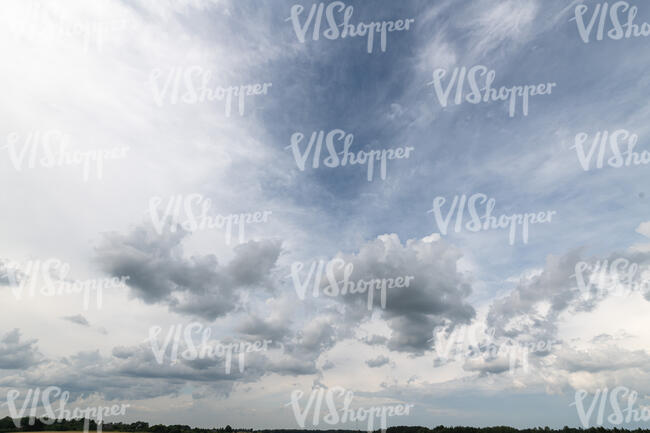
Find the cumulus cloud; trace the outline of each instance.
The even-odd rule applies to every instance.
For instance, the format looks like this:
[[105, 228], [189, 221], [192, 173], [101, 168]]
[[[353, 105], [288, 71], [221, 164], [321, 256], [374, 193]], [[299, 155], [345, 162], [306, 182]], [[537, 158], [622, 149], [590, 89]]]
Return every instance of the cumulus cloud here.
[[562, 312], [585, 313], [591, 311], [600, 303], [609, 297], [616, 296], [622, 292], [628, 294], [638, 289], [648, 297], [647, 277], [643, 276], [648, 269], [650, 255], [646, 253], [635, 252], [615, 254], [602, 258], [583, 259], [580, 248], [559, 257], [551, 255], [547, 257], [546, 264], [541, 272], [523, 275], [514, 289], [506, 296], [493, 302], [490, 307], [487, 319], [487, 325], [495, 328], [497, 335], [515, 338], [519, 336], [531, 336], [536, 340], [551, 340], [556, 337], [558, 320]]
[[[354, 267], [349, 279], [351, 281], [383, 279], [395, 281], [398, 277], [409, 280], [409, 286], [386, 288], [385, 308], [382, 307], [381, 290], [376, 290], [372, 300], [373, 311], [380, 312], [392, 331], [385, 344], [392, 350], [416, 353], [421, 353], [431, 348], [432, 331], [435, 327], [444, 323], [462, 324], [470, 322], [475, 315], [475, 309], [465, 300], [471, 293], [470, 281], [458, 270], [458, 262], [462, 256], [460, 250], [441, 240], [408, 240], [403, 244], [396, 234], [378, 236], [375, 240], [364, 243], [357, 253], [349, 254], [340, 253], [335, 257]], [[368, 290], [364, 293], [350, 293], [339, 297], [347, 306], [345, 315], [348, 321], [357, 322], [367, 318]], [[376, 344], [381, 342], [381, 337], [373, 337], [368, 344]], [[338, 268], [336, 274], [338, 279], [343, 280], [343, 269]]]
[[318, 373], [317, 361], [321, 354], [332, 348], [345, 334], [338, 329], [338, 317], [334, 314], [322, 314], [312, 316], [303, 326], [289, 337], [285, 336], [284, 342], [282, 346], [283, 350], [281, 356], [270, 361], [267, 367], [272, 372], [285, 375], [305, 375]]
[[[578, 250], [561, 257], [549, 256], [546, 261], [546, 266], [542, 272], [522, 279], [509, 295], [492, 303], [487, 318], [487, 325], [495, 328], [498, 335], [503, 335], [514, 338], [520, 335], [532, 335], [539, 340], [547, 340], [555, 337], [556, 330], [556, 321], [559, 313], [565, 310], [571, 305], [571, 301], [578, 299], [579, 293], [575, 286], [575, 280], [572, 276], [575, 271], [575, 265], [581, 258]], [[543, 316], [536, 307], [546, 301], [551, 307]]]
[[168, 230], [158, 233], [148, 226], [139, 226], [126, 235], [114, 233], [108, 234], [101, 245], [96, 249], [96, 259], [104, 271], [114, 276], [128, 276], [133, 296], [149, 304], [159, 303], [166, 305], [174, 312], [213, 320], [235, 310], [240, 299], [239, 289], [257, 290], [272, 290], [270, 272], [275, 265], [281, 250], [280, 242], [271, 240], [253, 241], [238, 246], [234, 249], [235, 257], [225, 266], [220, 265], [214, 255], [196, 256], [188, 258], [183, 257], [182, 241], [189, 233], [182, 231], [172, 233]]
[[280, 322], [272, 320], [266, 320], [262, 318], [254, 316], [250, 316], [238, 325], [238, 331], [242, 333], [258, 339], [270, 339], [276, 341], [282, 341], [284, 337], [292, 332], [286, 322]]
[[3, 335], [0, 339], [0, 369], [19, 370], [25, 370], [38, 364], [42, 360], [42, 355], [38, 352], [36, 344], [37, 340], [21, 341], [21, 334], [18, 328], [13, 330]]

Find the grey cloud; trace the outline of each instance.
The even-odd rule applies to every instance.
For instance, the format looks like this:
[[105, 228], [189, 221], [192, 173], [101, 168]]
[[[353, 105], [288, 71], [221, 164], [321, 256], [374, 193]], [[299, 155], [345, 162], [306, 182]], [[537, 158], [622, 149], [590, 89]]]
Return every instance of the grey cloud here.
[[329, 360], [328, 360], [326, 361], [325, 361], [321, 368], [322, 372], [323, 371], [329, 370], [335, 367], [335, 364]]
[[252, 241], [234, 248], [235, 256], [227, 266], [221, 266], [214, 255], [184, 258], [181, 243], [188, 232], [179, 231], [172, 234], [168, 229], [159, 234], [150, 227], [136, 227], [128, 236], [114, 233], [106, 235], [103, 242], [96, 250], [97, 260], [104, 271], [113, 276], [128, 276], [132, 295], [150, 304], [157, 303], [168, 305], [171, 311], [199, 317], [208, 320], [213, 320], [235, 310], [240, 300], [238, 289], [260, 287], [266, 290], [272, 289], [269, 275], [277, 260], [281, 249], [280, 241]]
[[[386, 344], [390, 349], [421, 354], [430, 348], [433, 329], [444, 322], [456, 324], [469, 323], [475, 315], [475, 309], [464, 300], [471, 294], [471, 287], [465, 276], [458, 271], [457, 263], [461, 256], [460, 250], [443, 241], [427, 242], [420, 240], [409, 240], [403, 245], [396, 234], [382, 236], [361, 246], [357, 254], [340, 254], [336, 257], [353, 264], [353, 271], [350, 278], [351, 281], [404, 277], [412, 277], [408, 287], [387, 289], [386, 309], [381, 308], [380, 291], [376, 290], [373, 299], [373, 311], [380, 311], [387, 321], [392, 333]], [[368, 297], [367, 292], [360, 294], [349, 294], [340, 298], [347, 304], [346, 313], [347, 321], [353, 322], [361, 321], [368, 317], [367, 302]], [[343, 270], [336, 271], [337, 279], [343, 280]], [[371, 345], [381, 343], [381, 339], [373, 338]]]
[[113, 348], [112, 353], [113, 356], [122, 359], [126, 359], [135, 356], [138, 350], [134, 347], [129, 347], [119, 346]]
[[280, 360], [273, 361], [268, 364], [270, 371], [283, 375], [289, 375], [293, 376], [298, 375], [309, 375], [319, 373], [313, 361], [306, 360], [302, 360], [295, 358], [284, 358]]
[[25, 370], [38, 364], [41, 360], [42, 356], [38, 351], [36, 345], [37, 340], [21, 341], [21, 334], [18, 329], [14, 329], [0, 338], [0, 369], [16, 369]]
[[11, 283], [11, 279], [9, 275], [9, 271], [6, 260], [0, 259], [0, 286], [9, 286]]
[[292, 333], [291, 329], [287, 326], [287, 322], [283, 322], [271, 320], [267, 320], [254, 316], [250, 316], [237, 327], [238, 332], [245, 334], [257, 340], [269, 339], [273, 341], [282, 341], [284, 338]]
[[90, 325], [88, 321], [83, 315], [79, 314], [72, 316], [66, 316], [62, 318], [65, 320], [82, 326], [86, 326], [86, 327]]
[[398, 351], [421, 352], [430, 348], [433, 331], [434, 328], [442, 324], [442, 322], [424, 314], [414, 314], [407, 317], [395, 317], [389, 320], [388, 324], [394, 332], [389, 340], [387, 345], [389, 349]]
[[[572, 300], [577, 299], [578, 291], [571, 288], [575, 286], [575, 279], [571, 279], [575, 269], [575, 264], [580, 260], [579, 251], [574, 251], [562, 257], [548, 256], [544, 270], [541, 274], [521, 281], [511, 294], [494, 302], [491, 306], [487, 318], [487, 325], [495, 328], [497, 336], [501, 335], [512, 338], [522, 335], [534, 335], [539, 339], [552, 339], [556, 332], [555, 322], [558, 314], [568, 308]], [[550, 302], [550, 310], [546, 317], [541, 317], [535, 312], [536, 304], [542, 301]], [[528, 320], [513, 326], [512, 320], [525, 315]]]
[[279, 242], [271, 241], [258, 242], [252, 241], [247, 243], [239, 245], [234, 248], [235, 256], [226, 269], [227, 273], [233, 281], [233, 284], [237, 286], [254, 286], [262, 284], [272, 285], [269, 276], [270, 272], [275, 265], [279, 256], [281, 250]]
[[234, 294], [230, 293], [227, 296], [224, 292], [224, 295], [216, 294], [203, 294], [203, 295], [189, 294], [185, 295], [182, 300], [176, 299], [172, 299], [168, 302], [170, 310], [176, 313], [198, 317], [208, 320], [213, 320], [235, 310], [238, 299]]
[[650, 368], [650, 355], [643, 350], [628, 350], [612, 345], [606, 345], [588, 351], [582, 350], [577, 350], [565, 347], [556, 352], [557, 360], [555, 365], [559, 368], [572, 372], [583, 371], [593, 373], [605, 371], [613, 371], [631, 368], [637, 368], [646, 371]]
[[383, 336], [377, 335], [373, 335], [370, 337], [365, 337], [362, 341], [367, 344], [370, 345], [386, 345], [388, 341], [388, 338]]
[[309, 321], [303, 325], [302, 330], [295, 332], [295, 334], [289, 337], [285, 336], [285, 343], [283, 343], [283, 353], [280, 359], [269, 362], [268, 367], [269, 371], [285, 375], [298, 375], [315, 374], [319, 372], [316, 366], [316, 361], [321, 354], [331, 348], [341, 337], [337, 331], [336, 322], [337, 318], [333, 315], [312, 316]]
[[373, 359], [367, 360], [365, 363], [371, 368], [377, 368], [385, 365], [389, 363], [390, 362], [389, 358], [386, 357], [382, 355], [379, 355], [379, 356]]
[[605, 333], [604, 334], [600, 334], [592, 338], [589, 342], [599, 344], [612, 343], [618, 340], [624, 340], [636, 337], [624, 330], [619, 330], [613, 335]]
[[[488, 373], [495, 374], [503, 373], [509, 370], [511, 365], [510, 360], [506, 357], [497, 357], [489, 359], [481, 358], [471, 359], [466, 361], [463, 366], [463, 369], [467, 371], [472, 371], [479, 372], [482, 376]], [[518, 365], [513, 363], [513, 367]]]
[[27, 276], [20, 268], [16, 267], [16, 263], [6, 259], [0, 259], [0, 286], [14, 286], [20, 284]]
[[227, 396], [235, 382], [255, 382], [266, 372], [265, 363], [267, 358], [257, 353], [246, 353], [243, 373], [239, 371], [238, 357], [233, 355], [230, 373], [226, 372], [225, 362], [223, 358], [188, 360], [179, 357], [178, 362], [174, 364], [167, 358], [159, 365], [150, 346], [144, 344], [139, 346], [113, 348], [112, 356], [104, 357], [97, 350], [82, 352], [56, 360], [43, 360], [42, 367], [37, 366], [24, 370], [19, 374], [5, 379], [3, 385], [23, 389], [49, 386], [53, 383], [70, 393], [72, 402], [83, 395], [98, 394], [107, 400], [139, 400], [169, 395], [178, 395], [189, 381], [198, 391], [215, 396]]
[[[577, 287], [576, 275], [576, 264], [582, 261], [580, 248], [561, 256], [548, 256], [544, 269], [539, 275], [522, 279], [514, 290], [507, 296], [494, 302], [491, 306], [487, 318], [487, 325], [496, 329], [497, 334], [513, 338], [520, 336], [532, 336], [536, 340], [552, 340], [557, 332], [556, 324], [559, 314], [566, 311], [585, 312], [592, 311], [599, 303], [610, 295], [606, 292], [598, 293], [597, 284], [592, 289], [592, 296], [585, 298]], [[643, 265], [648, 263], [650, 255], [646, 253], [634, 253], [632, 254], [611, 254], [606, 260], [610, 263], [619, 258], [625, 258], [631, 262]], [[550, 306], [550, 310], [545, 316], [541, 316], [536, 309], [540, 302], [547, 302]], [[596, 262], [596, 259], [585, 260], [589, 263]], [[589, 278], [590, 273], [586, 272], [585, 279]]]
[[298, 333], [299, 337], [299, 346], [301, 350], [314, 351], [320, 350], [331, 347], [335, 341], [335, 329], [332, 323], [326, 319], [321, 319], [317, 318], [311, 321]]

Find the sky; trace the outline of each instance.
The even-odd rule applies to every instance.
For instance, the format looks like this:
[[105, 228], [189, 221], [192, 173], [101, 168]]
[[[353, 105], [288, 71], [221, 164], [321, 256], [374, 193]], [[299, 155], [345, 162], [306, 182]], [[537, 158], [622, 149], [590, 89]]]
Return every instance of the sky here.
[[[5, 0], [0, 15], [0, 206], [0, 417], [30, 403], [29, 396], [50, 387], [69, 393], [68, 408], [128, 404], [125, 414], [106, 419], [209, 427], [366, 429], [367, 421], [326, 418], [330, 406], [360, 408], [405, 406], [409, 413], [389, 416], [386, 425], [589, 426], [650, 426], [650, 331], [647, 325], [650, 296], [650, 76], [650, 6], [642, 1], [617, 2], [541, 0], [356, 0], [315, 2], [294, 0]], [[649, 414], [638, 421], [616, 418], [617, 403]]]

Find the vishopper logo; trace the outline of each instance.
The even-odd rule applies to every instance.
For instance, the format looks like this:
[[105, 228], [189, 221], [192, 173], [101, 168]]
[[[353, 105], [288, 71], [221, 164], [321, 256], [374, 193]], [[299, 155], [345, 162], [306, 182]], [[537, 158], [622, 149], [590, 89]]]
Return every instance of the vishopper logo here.
[[[587, 4], [580, 4], [575, 7], [575, 15], [570, 21], [575, 20], [578, 32], [582, 40], [585, 44], [590, 42], [595, 28], [596, 34], [596, 40], [601, 41], [606, 37], [613, 40], [629, 39], [632, 37], [646, 37], [650, 36], [650, 24], [645, 22], [640, 25], [635, 23], [636, 17], [638, 13], [638, 8], [625, 1], [618, 1], [609, 6], [609, 2], [597, 3], [594, 7], [589, 17], [588, 13], [590, 8]], [[622, 14], [625, 18], [622, 21]], [[609, 27], [609, 31], [605, 32]]]
[[245, 230], [247, 224], [253, 224], [266, 223], [273, 211], [257, 211], [253, 213], [247, 213], [210, 216], [212, 201], [198, 193], [185, 196], [181, 195], [169, 197], [164, 209], [160, 208], [164, 200], [160, 197], [152, 197], [149, 201], [149, 212], [154, 228], [158, 234], [162, 234], [167, 227], [170, 232], [175, 233], [179, 228], [191, 232], [215, 229], [224, 229], [226, 245], [231, 245], [233, 227], [237, 226], [239, 243], [245, 243]]
[[52, 2], [43, 2], [22, 0], [19, 4], [14, 17], [7, 21], [10, 33], [17, 38], [36, 42], [43, 45], [50, 46], [57, 43], [71, 43], [81, 48], [82, 52], [86, 54], [92, 50], [101, 52], [106, 42], [111, 42], [118, 35], [124, 34], [128, 26], [128, 21], [124, 19], [99, 20], [93, 19], [79, 19], [56, 8], [56, 4]]
[[224, 101], [226, 118], [231, 116], [234, 102], [236, 102], [239, 116], [245, 116], [246, 97], [266, 95], [273, 83], [258, 83], [224, 87], [215, 85], [211, 83], [213, 72], [198, 65], [183, 67], [175, 67], [165, 70], [158, 68], [152, 70], [149, 79], [149, 83], [155, 103], [161, 107], [166, 104], [174, 105], [180, 103], [193, 104], [216, 101]]
[[605, 293], [612, 296], [622, 296], [637, 292], [646, 293], [650, 291], [650, 279], [643, 279], [639, 271], [639, 265], [624, 258], [617, 258], [610, 262], [607, 260], [598, 260], [593, 263], [582, 261], [575, 264], [575, 273], [570, 277], [576, 280], [577, 286], [585, 300]]
[[[346, 263], [343, 259], [336, 258], [326, 263], [322, 260], [312, 262], [305, 278], [302, 282], [300, 275], [305, 266], [301, 261], [294, 262], [291, 266], [291, 276], [296, 292], [301, 300], [304, 300], [309, 284], [313, 282], [312, 296], [318, 298], [322, 287], [323, 294], [330, 297], [351, 295], [367, 293], [367, 309], [372, 311], [375, 295], [375, 290], [379, 291], [381, 308], [385, 310], [387, 299], [387, 290], [408, 288], [414, 276], [400, 276], [393, 278], [374, 278], [366, 280], [355, 280], [351, 278], [354, 268], [353, 263]], [[323, 287], [324, 283], [323, 276], [325, 270], [327, 285]]]
[[[618, 168], [650, 164], [650, 153], [646, 149], [641, 153], [635, 152], [634, 150], [638, 142], [638, 136], [624, 129], [619, 129], [610, 134], [607, 130], [603, 131], [599, 131], [594, 134], [591, 144], [587, 149], [586, 143], [589, 139], [589, 135], [583, 132], [575, 135], [575, 143], [570, 149], [575, 149], [579, 163], [584, 171], [590, 171], [595, 158], [596, 163], [594, 168], [601, 169], [606, 165], [613, 168]], [[625, 142], [626, 150], [622, 152], [621, 147]]]
[[436, 326], [433, 331], [433, 338], [427, 341], [433, 342], [438, 361], [446, 362], [451, 359], [461, 361], [468, 358], [477, 357], [481, 356], [481, 350], [491, 346], [494, 340], [495, 328], [490, 328], [483, 332], [476, 328], [471, 328], [467, 326], [455, 327], [450, 331], [450, 326]]
[[15, 298], [20, 301], [24, 295], [33, 298], [38, 294], [46, 297], [70, 295], [83, 293], [83, 304], [84, 310], [89, 310], [92, 294], [95, 294], [96, 308], [101, 309], [103, 302], [103, 289], [126, 287], [126, 282], [130, 277], [126, 276], [100, 279], [90, 279], [79, 281], [69, 279], [70, 265], [56, 258], [50, 258], [45, 260], [32, 260], [22, 263], [11, 261], [4, 265], [5, 272]]
[[[313, 151], [312, 168], [319, 168], [324, 144], [329, 156], [322, 160], [324, 167], [333, 168], [356, 165], [367, 166], [367, 181], [373, 181], [375, 174], [375, 169], [379, 171], [380, 179], [385, 180], [387, 176], [387, 166], [389, 160], [400, 159], [406, 159], [410, 157], [410, 152], [415, 149], [409, 146], [387, 149], [365, 151], [361, 150], [356, 153], [350, 151], [354, 138], [353, 134], [347, 133], [339, 128], [326, 133], [322, 131], [312, 132], [309, 141], [302, 152], [301, 145], [305, 137], [304, 133], [296, 132], [291, 137], [291, 144], [284, 149], [291, 149], [299, 170], [305, 171], [307, 160]], [[337, 151], [337, 146], [342, 146], [342, 150]]]
[[[533, 85], [528, 85], [494, 88], [492, 86], [496, 77], [496, 72], [483, 65], [477, 65], [470, 68], [464, 67], [455, 67], [446, 85], [443, 86], [443, 81], [448, 71], [442, 67], [433, 70], [433, 80], [426, 85], [433, 85], [438, 101], [443, 108], [448, 106], [452, 90], [456, 87], [454, 97], [452, 101], [457, 105], [467, 102], [471, 104], [475, 104], [502, 101], [509, 101], [509, 117], [514, 117], [517, 112], [517, 103], [521, 99], [521, 108], [523, 116], [527, 116], [529, 112], [529, 101], [532, 96], [550, 95], [556, 83], [552, 82]], [[467, 81], [469, 93], [465, 95]]]
[[[162, 331], [162, 327], [154, 326], [149, 329], [149, 336], [146, 342], [150, 342], [152, 351], [158, 363], [162, 365], [167, 358], [172, 365], [177, 365], [180, 356], [183, 360], [190, 361], [200, 359], [222, 359], [224, 363], [225, 374], [231, 374], [233, 354], [237, 354], [239, 371], [243, 374], [245, 367], [245, 357], [247, 353], [266, 351], [273, 340], [267, 340], [251, 342], [247, 341], [235, 341], [223, 342], [210, 340], [211, 329], [198, 322], [193, 322], [186, 326], [180, 325], [172, 325], [161, 342], [158, 338]], [[200, 334], [200, 342], [197, 346], [194, 341], [194, 334]], [[184, 350], [179, 354], [180, 349]]]
[[24, 169], [47, 168], [74, 166], [83, 166], [83, 181], [88, 181], [93, 170], [97, 179], [102, 180], [105, 161], [125, 158], [129, 147], [124, 146], [107, 149], [100, 149], [84, 151], [71, 149], [71, 136], [58, 130], [49, 130], [45, 131], [31, 131], [22, 135], [16, 132], [8, 133], [6, 143], [2, 148], [7, 149], [8, 155], [15, 169], [20, 172]]
[[394, 32], [409, 31], [415, 19], [411, 18], [368, 23], [360, 22], [355, 25], [350, 23], [355, 8], [340, 1], [333, 1], [325, 7], [325, 3], [314, 3], [301, 25], [301, 17], [305, 9], [302, 5], [296, 4], [291, 7], [290, 17], [285, 20], [291, 21], [296, 35], [300, 43], [304, 43], [307, 37], [307, 33], [313, 23], [313, 29], [311, 38], [315, 41], [319, 40], [323, 26], [323, 14], [328, 26], [321, 34], [325, 39], [332, 40], [359, 37], [366, 37], [367, 43], [367, 52], [372, 53], [375, 46], [375, 37], [379, 37], [380, 51], [385, 52], [387, 48], [388, 33]]
[[[291, 391], [291, 401], [285, 406], [291, 406], [297, 423], [304, 430], [309, 412], [313, 407], [312, 426], [317, 427], [322, 420], [326, 424], [331, 425], [344, 424], [350, 422], [367, 422], [367, 432], [375, 431], [375, 418], [378, 418], [380, 430], [386, 432], [388, 418], [395, 416], [408, 416], [413, 404], [399, 404], [352, 408], [354, 393], [342, 387], [337, 386], [327, 389], [320, 388], [311, 391], [305, 406], [301, 411], [301, 400], [304, 395], [304, 391], [298, 390]], [[322, 417], [323, 402], [325, 403], [328, 413]], [[337, 406], [337, 399], [340, 404]]]
[[529, 353], [537, 351], [549, 351], [555, 343], [549, 340], [543, 341], [523, 342], [515, 341], [509, 338], [498, 341], [495, 337], [495, 327], [482, 330], [475, 327], [462, 326], [451, 329], [450, 325], [445, 326], [437, 326], [433, 331], [433, 338], [428, 341], [433, 342], [437, 357], [435, 361], [445, 363], [452, 359], [459, 362], [478, 360], [490, 361], [490, 360], [507, 358], [510, 374], [514, 375], [519, 367], [525, 375], [529, 371]]
[[[10, 415], [16, 427], [21, 429], [21, 419], [26, 415], [29, 407], [29, 425], [34, 425], [37, 418], [42, 424], [51, 425], [58, 420], [85, 418], [84, 432], [88, 432], [90, 419], [97, 422], [97, 431], [101, 432], [104, 417], [109, 416], [125, 415], [127, 409], [130, 405], [126, 404], [80, 408], [65, 409], [71, 393], [56, 386], [51, 386], [42, 390], [38, 388], [28, 390], [19, 410], [16, 404], [20, 397], [20, 391], [13, 389], [7, 393], [7, 401], [2, 404], [8, 406]], [[38, 405], [42, 403], [42, 415], [38, 415]], [[53, 405], [58, 399], [58, 406], [56, 409]]]
[[[473, 232], [501, 229], [509, 229], [509, 245], [514, 245], [517, 238], [517, 230], [521, 227], [521, 238], [524, 244], [528, 244], [529, 234], [529, 227], [533, 224], [550, 223], [556, 211], [550, 211], [531, 213], [493, 216], [492, 213], [496, 205], [496, 200], [478, 192], [468, 197], [464, 194], [460, 196], [455, 195], [445, 218], [442, 209], [448, 199], [440, 196], [433, 199], [433, 208], [426, 213], [433, 213], [440, 235], [447, 235], [452, 218], [456, 213], [455, 224], [453, 229], [457, 234], [464, 229]], [[466, 207], [469, 214], [470, 220], [464, 223]], [[479, 208], [482, 208], [483, 216], [479, 215]]]
[[[575, 406], [579, 418], [584, 428], [588, 428], [598, 426], [602, 426], [607, 412], [611, 412], [606, 418], [609, 423], [613, 425], [617, 425], [650, 421], [650, 407], [646, 406], [635, 408], [639, 394], [638, 392], [624, 386], [618, 386], [610, 391], [606, 388], [596, 390], [589, 405], [589, 409], [585, 409], [585, 400], [590, 393], [585, 390], [577, 390], [575, 394], [575, 400], [569, 406]], [[596, 415], [595, 424], [591, 424], [595, 408], [598, 407]], [[608, 401], [611, 411], [606, 410]], [[626, 403], [624, 410], [621, 407], [621, 403]]]

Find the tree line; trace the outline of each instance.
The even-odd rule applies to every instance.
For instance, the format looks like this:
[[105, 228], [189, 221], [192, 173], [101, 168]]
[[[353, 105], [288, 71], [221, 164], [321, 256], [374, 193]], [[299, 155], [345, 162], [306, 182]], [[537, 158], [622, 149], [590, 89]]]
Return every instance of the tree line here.
[[[194, 428], [187, 425], [150, 425], [146, 422], [138, 421], [133, 423], [103, 423], [102, 431], [124, 432], [161, 433], [230, 433], [234, 432], [263, 433], [363, 433], [359, 430], [314, 430], [292, 429], [264, 429], [256, 430], [248, 428], [233, 428], [229, 425], [221, 428]], [[632, 430], [615, 428], [593, 427], [588, 429], [564, 427], [563, 429], [551, 429], [547, 427], [540, 427], [525, 429], [518, 429], [506, 426], [485, 427], [481, 428], [473, 427], [446, 427], [441, 425], [434, 428], [415, 426], [407, 426], [389, 427], [386, 433], [600, 433], [619, 432], [650, 433], [649, 429], [640, 429]], [[49, 424], [44, 422], [39, 419], [21, 418], [19, 423], [20, 427], [16, 427], [16, 422], [10, 417], [0, 418], [0, 433], [19, 432], [62, 431], [83, 431], [86, 420], [82, 418], [66, 420], [57, 420]], [[88, 432], [98, 429], [95, 420], [88, 420]], [[380, 433], [379, 429], [372, 433]]]

